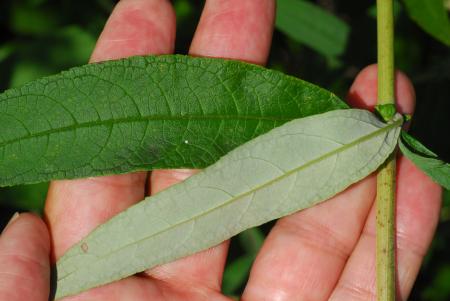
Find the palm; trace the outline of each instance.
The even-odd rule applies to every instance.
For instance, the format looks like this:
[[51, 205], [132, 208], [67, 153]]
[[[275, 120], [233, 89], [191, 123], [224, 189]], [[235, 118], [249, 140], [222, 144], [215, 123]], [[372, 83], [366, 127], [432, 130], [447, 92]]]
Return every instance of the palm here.
[[[374, 177], [370, 177], [347, 190], [330, 201], [280, 220], [273, 229], [255, 263], [243, 300], [327, 300], [331, 297], [341, 300], [368, 300], [373, 297], [374, 261], [374, 220], [372, 206], [375, 193]], [[157, 192], [189, 175], [191, 171], [155, 171], [148, 182], [146, 173], [141, 173], [82, 180], [52, 182], [45, 210], [53, 241], [54, 258], [58, 257], [97, 225], [145, 197], [145, 191]], [[228, 241], [214, 248], [151, 270], [139, 275], [66, 299], [75, 300], [229, 300], [220, 293], [222, 273], [227, 253]], [[242, 0], [215, 1], [211, 0], [206, 3], [201, 20], [191, 46], [191, 54], [239, 59], [263, 65], [269, 52], [274, 14], [274, 0]], [[109, 20], [92, 56], [92, 62], [135, 55], [171, 53], [174, 47], [175, 29], [175, 18], [169, 2], [154, 0], [121, 0]], [[424, 253], [428, 246], [436, 223], [439, 204], [439, 189], [403, 158], [399, 168], [398, 249], [400, 285], [403, 296], [409, 292]], [[371, 78], [377, 71], [372, 67], [361, 73], [352, 88], [349, 99], [356, 106], [371, 107], [376, 92]], [[398, 91], [403, 111], [410, 113], [413, 109], [413, 92], [406, 78], [399, 76]]]

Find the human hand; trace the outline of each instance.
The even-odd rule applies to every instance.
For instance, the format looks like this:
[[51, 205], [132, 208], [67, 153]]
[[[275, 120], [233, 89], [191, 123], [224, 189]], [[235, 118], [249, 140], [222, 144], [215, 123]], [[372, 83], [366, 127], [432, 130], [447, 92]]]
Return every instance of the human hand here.
[[[372, 207], [375, 194], [375, 177], [371, 176], [324, 203], [279, 220], [272, 230], [255, 262], [242, 300], [374, 300], [375, 268], [374, 211]], [[193, 171], [181, 170], [153, 171], [147, 181], [147, 173], [141, 173], [67, 181], [56, 181], [51, 184], [47, 200], [45, 212], [53, 243], [53, 261], [99, 224], [144, 198], [146, 191], [153, 194], [189, 176]], [[63, 300], [75, 301], [98, 300], [191, 300], [230, 300], [220, 293], [222, 275], [228, 248], [228, 241], [211, 249], [128, 278]], [[190, 50], [193, 55], [233, 58], [260, 64], [265, 64], [270, 47], [274, 13], [274, 0], [208, 0], [205, 7]], [[440, 204], [440, 188], [419, 171], [406, 158], [399, 159], [397, 226], [399, 293], [405, 300], [411, 288], [437, 223]], [[175, 17], [169, 2], [161, 0], [122, 0], [116, 7], [99, 39], [91, 60], [98, 61], [136, 55], [171, 53], [174, 47], [175, 31]], [[40, 243], [36, 238], [24, 240], [26, 236], [17, 229], [25, 219], [36, 219], [28, 216], [15, 221], [0, 238], [0, 272], [10, 285], [0, 286], [0, 300], [4, 294], [18, 293], [9, 300], [47, 300], [44, 294], [38, 299], [36, 291], [48, 292], [48, 262], [41, 265], [47, 239], [39, 221], [30, 222], [39, 230], [35, 235], [43, 238]], [[363, 70], [357, 77], [349, 92], [349, 102], [355, 107], [372, 108], [376, 99], [376, 68], [372, 66]], [[400, 111], [411, 114], [414, 106], [414, 91], [407, 78], [399, 73], [397, 77], [397, 96]], [[43, 276], [30, 279], [32, 290], [22, 292], [14, 289], [24, 275], [40, 275], [26, 272], [32, 264]], [[9, 243], [10, 239], [20, 241], [16, 245], [26, 251], [40, 247], [42, 252], [28, 252], [15, 261]]]

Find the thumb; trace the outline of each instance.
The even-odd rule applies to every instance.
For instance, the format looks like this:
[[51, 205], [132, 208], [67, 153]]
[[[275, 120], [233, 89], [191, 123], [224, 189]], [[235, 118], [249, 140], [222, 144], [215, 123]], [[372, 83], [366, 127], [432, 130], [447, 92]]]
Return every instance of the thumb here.
[[31, 300], [42, 301], [47, 301], [49, 297], [50, 275], [50, 243], [48, 231], [43, 221], [35, 215], [29, 214], [22, 214], [19, 216], [15, 215], [5, 229], [0, 237], [0, 300], [19, 301]]

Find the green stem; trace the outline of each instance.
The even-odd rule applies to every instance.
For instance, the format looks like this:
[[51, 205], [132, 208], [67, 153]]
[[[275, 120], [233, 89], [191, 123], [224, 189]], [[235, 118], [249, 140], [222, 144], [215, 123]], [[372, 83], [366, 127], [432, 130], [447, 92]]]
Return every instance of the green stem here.
[[[377, 272], [377, 299], [380, 301], [394, 301], [396, 296], [395, 265], [395, 185], [396, 169], [395, 154], [394, 152], [379, 171], [377, 179], [377, 200], [376, 198], [377, 216], [376, 260]], [[395, 113], [394, 78], [394, 47], [393, 0], [377, 0], [378, 62], [378, 104], [377, 109], [381, 116], [387, 121], [391, 119]]]
[[382, 301], [394, 301], [396, 296], [395, 275], [395, 177], [396, 169], [395, 154], [393, 154], [379, 171], [377, 178], [377, 197], [376, 201], [377, 211], [377, 232], [376, 247], [377, 291], [377, 300]]

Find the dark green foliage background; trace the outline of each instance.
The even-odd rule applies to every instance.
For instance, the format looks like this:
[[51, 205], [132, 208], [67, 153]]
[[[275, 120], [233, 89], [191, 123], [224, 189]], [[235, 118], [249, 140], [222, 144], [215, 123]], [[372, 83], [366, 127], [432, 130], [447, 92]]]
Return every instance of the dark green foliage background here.
[[[0, 90], [20, 85], [30, 80], [86, 63], [105, 22], [114, 4], [114, 0], [5, 0], [0, 2]], [[410, 132], [428, 147], [449, 162], [450, 158], [450, 145], [447, 138], [450, 122], [450, 52], [448, 48], [425, 33], [409, 19], [402, 2], [396, 4], [396, 66], [408, 74], [413, 81], [417, 92], [417, 106]], [[278, 69], [329, 89], [343, 98], [358, 70], [376, 61], [376, 21], [373, 15], [373, 1], [318, 0], [313, 2], [345, 21], [350, 27], [350, 35], [344, 54], [340, 57], [326, 57], [277, 31], [275, 33], [268, 67]], [[446, 191], [438, 231], [410, 299], [438, 301], [450, 299], [450, 242], [450, 192]], [[0, 230], [15, 211], [28, 211], [41, 212], [46, 193], [47, 184], [40, 184], [0, 189]], [[239, 294], [239, 290], [232, 289], [243, 285], [242, 281], [230, 283], [240, 277], [232, 275], [245, 275], [246, 265], [242, 262], [251, 261], [261, 241], [260, 232], [249, 232], [245, 239], [234, 239], [231, 249], [229, 261], [233, 267], [228, 273], [224, 285], [230, 293]], [[176, 48], [177, 53], [186, 53], [200, 14], [203, 1], [185, 0], [174, 0], [178, 21], [178, 38]], [[263, 232], [267, 232], [271, 225], [262, 227]]]

